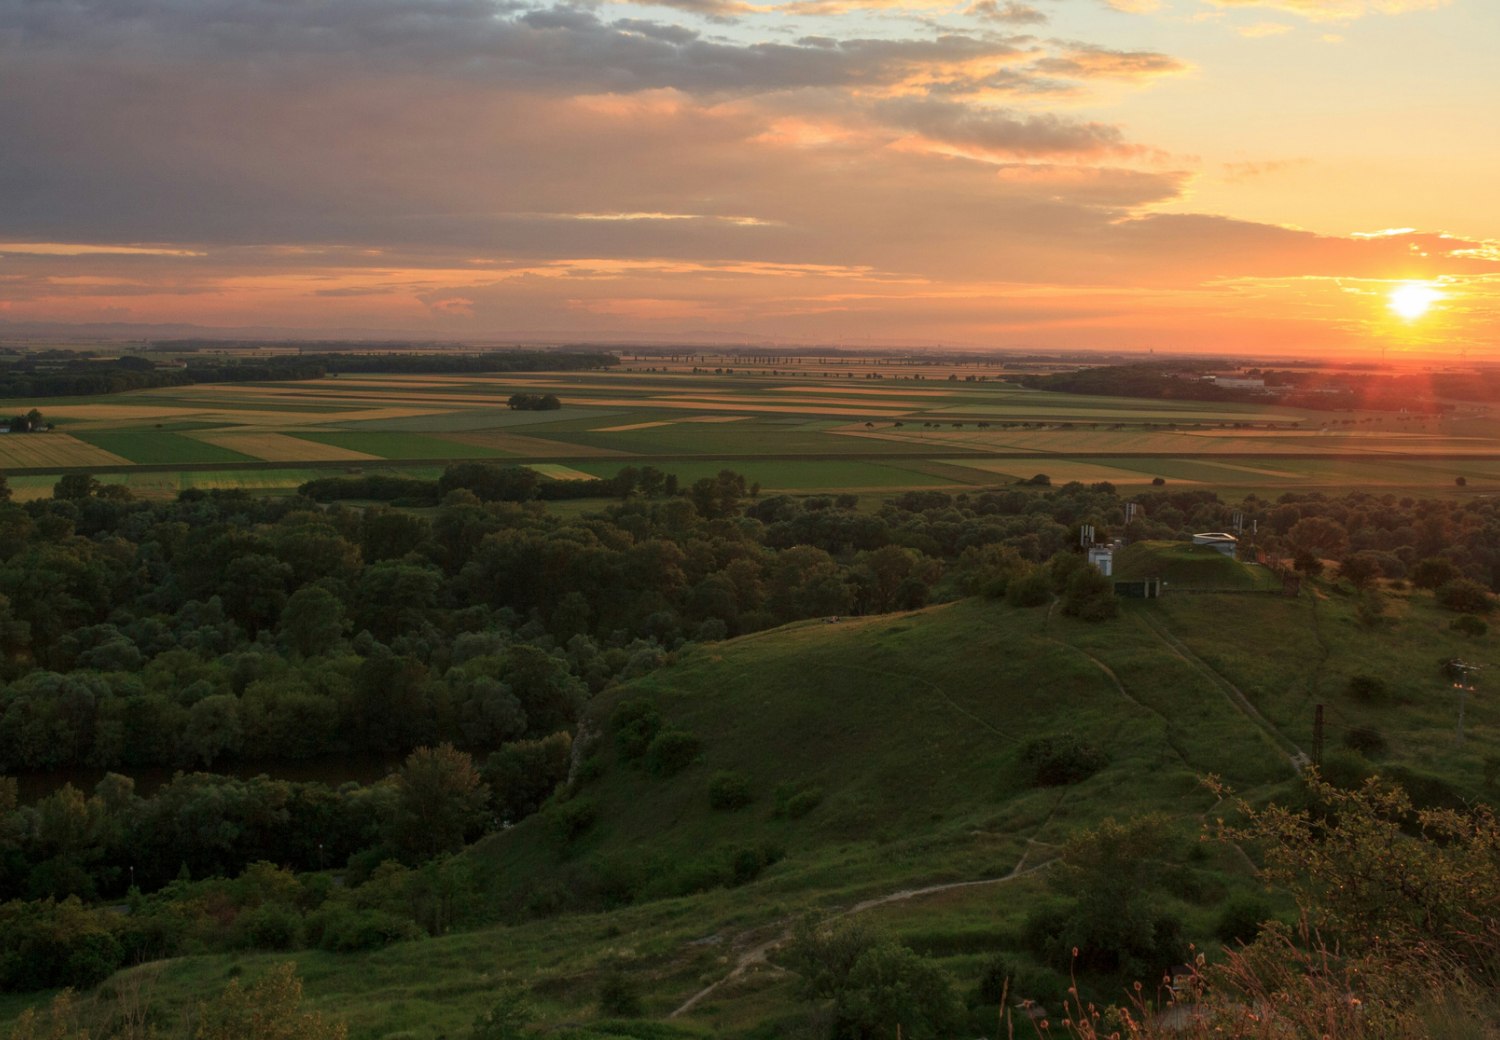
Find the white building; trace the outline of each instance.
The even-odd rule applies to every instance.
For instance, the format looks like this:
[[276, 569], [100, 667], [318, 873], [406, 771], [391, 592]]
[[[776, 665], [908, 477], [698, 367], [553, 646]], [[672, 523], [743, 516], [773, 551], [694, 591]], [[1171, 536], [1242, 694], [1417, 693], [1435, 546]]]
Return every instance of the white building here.
[[1208, 546], [1233, 559], [1236, 554], [1238, 540], [1234, 535], [1223, 532], [1205, 532], [1193, 535], [1193, 544]]
[[1112, 576], [1112, 558], [1113, 550], [1111, 546], [1092, 546], [1087, 551], [1088, 563], [1098, 569], [1102, 575], [1108, 577]]

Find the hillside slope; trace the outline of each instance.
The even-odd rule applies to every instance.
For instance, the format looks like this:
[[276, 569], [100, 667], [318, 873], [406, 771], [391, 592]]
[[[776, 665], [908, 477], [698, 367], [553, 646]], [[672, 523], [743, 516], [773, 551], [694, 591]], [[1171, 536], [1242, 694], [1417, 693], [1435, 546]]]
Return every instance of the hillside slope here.
[[[1326, 704], [1329, 754], [1374, 768], [1340, 746], [1350, 729], [1376, 728], [1387, 743], [1377, 762], [1425, 781], [1436, 799], [1484, 795], [1484, 759], [1495, 754], [1500, 711], [1475, 695], [1467, 703], [1465, 744], [1455, 746], [1454, 696], [1435, 666], [1443, 654], [1494, 664], [1492, 646], [1453, 633], [1426, 593], [1388, 593], [1382, 619], [1361, 621], [1356, 598], [1321, 586], [1298, 598], [1204, 594], [1128, 603], [1115, 621], [1087, 625], [1047, 608], [1015, 609], [993, 601], [969, 600], [908, 614], [805, 623], [683, 651], [670, 666], [597, 697], [580, 739], [576, 783], [537, 815], [474, 846], [455, 862], [483, 896], [459, 914], [480, 928], [360, 955], [299, 954], [183, 958], [156, 968], [156, 991], [167, 1006], [183, 1006], [230, 978], [290, 955], [298, 961], [314, 1006], [349, 1019], [354, 1039], [461, 1037], [506, 984], [527, 987], [547, 1024], [588, 1022], [595, 1035], [767, 1035], [765, 1026], [797, 1013], [790, 979], [763, 958], [800, 914], [860, 910], [942, 964], [962, 986], [973, 987], [985, 956], [1012, 950], [1027, 911], [1045, 898], [1045, 865], [1069, 836], [1104, 819], [1165, 813], [1185, 848], [1215, 801], [1198, 780], [1214, 773], [1257, 800], [1294, 794], [1293, 754], [1311, 749], [1311, 705]], [[1170, 896], [1191, 937], [1207, 938], [1228, 892], [1248, 887], [1244, 858], [1202, 845], [1172, 877]], [[691, 733], [699, 746], [675, 774], [623, 753], [612, 722], [622, 706], [651, 706], [663, 729]], [[1071, 738], [1104, 753], [1102, 769], [1074, 785], [1034, 787], [1024, 760], [1027, 744], [1045, 737]], [[652, 1032], [611, 1033], [597, 1005], [602, 978], [623, 977], [639, 991]], [[1386, 695], [1371, 703], [1351, 697], [1347, 679], [1364, 671], [1387, 679]], [[735, 807], [713, 808], [709, 793], [720, 773], [735, 777]], [[712, 984], [728, 979], [676, 1018], [667, 1017]]]

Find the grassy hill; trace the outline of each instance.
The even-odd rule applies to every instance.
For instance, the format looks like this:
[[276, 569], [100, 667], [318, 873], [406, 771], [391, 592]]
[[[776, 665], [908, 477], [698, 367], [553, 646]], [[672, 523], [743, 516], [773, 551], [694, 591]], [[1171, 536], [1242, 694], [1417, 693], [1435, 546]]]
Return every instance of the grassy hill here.
[[1162, 541], [1143, 541], [1128, 545], [1114, 555], [1114, 576], [1121, 580], [1163, 579], [1169, 587], [1220, 590], [1278, 588], [1280, 584], [1263, 568], [1253, 564], [1247, 565], [1229, 557], [1210, 547], [1184, 542]]
[[[349, 1019], [352, 1038], [460, 1038], [505, 984], [526, 986], [550, 1026], [586, 1023], [595, 1035], [776, 1036], [775, 1024], [799, 1014], [789, 975], [750, 956], [805, 912], [832, 913], [908, 891], [975, 882], [879, 903], [861, 911], [946, 967], [962, 989], [972, 989], [985, 959], [998, 951], [1025, 960], [1017, 937], [1029, 910], [1047, 896], [1044, 865], [1069, 836], [1102, 820], [1160, 812], [1173, 821], [1162, 839], [1176, 865], [1163, 876], [1161, 898], [1182, 918], [1189, 936], [1208, 943], [1226, 898], [1253, 887], [1243, 858], [1192, 840], [1215, 801], [1198, 779], [1214, 773], [1257, 801], [1295, 795], [1294, 755], [1311, 749], [1312, 705], [1325, 704], [1330, 762], [1347, 772], [1379, 767], [1417, 781], [1431, 801], [1484, 796], [1485, 757], [1497, 755], [1500, 711], [1478, 694], [1468, 697], [1465, 744], [1455, 744], [1456, 698], [1436, 666], [1443, 655], [1494, 664], [1492, 644], [1457, 635], [1426, 593], [1387, 593], [1382, 619], [1361, 618], [1355, 596], [1321, 585], [1298, 598], [1205, 594], [1126, 603], [1120, 619], [1089, 625], [1048, 610], [969, 600], [903, 615], [804, 623], [684, 651], [672, 665], [598, 697], [579, 741], [579, 769], [569, 797], [471, 848], [457, 861], [483, 895], [460, 914], [484, 927], [359, 955], [299, 954], [189, 957], [148, 969], [161, 1002], [182, 1007], [233, 977], [294, 956], [314, 1006]], [[700, 744], [690, 763], [670, 776], [624, 754], [610, 722], [622, 705], [651, 705], [665, 729], [689, 732]], [[1104, 767], [1075, 785], [1033, 787], [1025, 760], [1026, 745], [1043, 737], [1071, 737], [1104, 752]], [[620, 977], [639, 992], [651, 1026], [608, 1024], [597, 1004], [602, 979]], [[1131, 546], [1187, 573], [1227, 573], [1235, 562], [1146, 545]], [[713, 808], [709, 790], [721, 773], [737, 778], [748, 800], [737, 808]], [[1366, 759], [1342, 748], [1350, 731], [1375, 729], [1386, 746]], [[1349, 677], [1366, 672], [1384, 679], [1384, 691], [1365, 699], [1348, 692]], [[743, 963], [746, 970], [668, 1023], [668, 1014]]]

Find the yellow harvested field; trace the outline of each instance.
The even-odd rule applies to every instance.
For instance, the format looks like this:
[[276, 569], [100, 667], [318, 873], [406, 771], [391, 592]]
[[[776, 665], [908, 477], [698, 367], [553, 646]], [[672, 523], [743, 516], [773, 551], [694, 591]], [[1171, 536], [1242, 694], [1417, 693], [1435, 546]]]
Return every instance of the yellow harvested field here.
[[660, 420], [598, 428], [590, 432], [624, 432], [677, 424], [675, 420]]
[[750, 415], [700, 415], [673, 420], [659, 420], [597, 428], [590, 432], [623, 432], [672, 425], [692, 423], [725, 423], [745, 421], [755, 417]]
[[723, 401], [700, 398], [676, 399], [654, 398], [640, 400], [580, 399], [569, 403], [619, 407], [643, 407], [655, 409], [669, 409], [700, 410], [707, 407], [732, 412], [792, 414], [831, 416], [894, 417], [908, 415], [908, 410], [893, 410], [883, 407], [864, 407], [858, 408], [830, 407], [828, 402], [811, 402], [798, 406], [766, 403], [759, 399], [743, 403], [732, 403], [732, 399]]
[[1283, 478], [1298, 479], [1303, 475], [1298, 472], [1232, 463], [1215, 458], [1212, 462], [1206, 462], [1205, 465], [1220, 469], [1265, 476], [1271, 476]]
[[[451, 405], [490, 406], [507, 404], [510, 395], [505, 393], [487, 394], [424, 392], [413, 386], [404, 393], [390, 392], [364, 392], [352, 388], [344, 389], [320, 387], [315, 390], [288, 393], [281, 389], [266, 387], [247, 387], [232, 394], [220, 394], [216, 399], [222, 402], [232, 401], [234, 396], [253, 394], [261, 402], [296, 404], [305, 405], [320, 402], [346, 404], [394, 402], [403, 406], [428, 404], [434, 406], [433, 410], [452, 411]], [[316, 421], [342, 421], [362, 417], [359, 412], [343, 412]], [[630, 406], [639, 405], [639, 399], [631, 399]], [[424, 410], [406, 414], [427, 414]]]
[[[909, 443], [917, 441], [979, 451], [1039, 451], [1066, 455], [1115, 454], [1147, 455], [1194, 454], [1254, 454], [1237, 432], [1150, 431], [1022, 430], [1001, 427], [980, 431], [972, 420], [957, 429], [948, 424], [933, 428], [925, 428], [909, 419], [902, 429], [887, 427], [868, 430], [858, 423], [835, 428], [830, 433], [876, 440]], [[1373, 439], [1347, 441], [1296, 432], [1272, 442], [1263, 449], [1286, 455], [1317, 454], [1332, 450], [1378, 456], [1416, 450], [1442, 451], [1457, 454], [1491, 454], [1494, 444], [1480, 439], [1433, 439], [1396, 442]]]
[[45, 409], [47, 419], [110, 420], [147, 420], [178, 419], [200, 415], [204, 409], [173, 406], [158, 406], [147, 403], [140, 405], [104, 404], [50, 405]]
[[778, 392], [802, 394], [826, 394], [913, 397], [954, 397], [954, 391], [944, 390], [894, 388], [870, 388], [828, 387], [792, 385], [771, 388]]
[[[866, 409], [873, 406], [886, 409], [890, 414], [905, 414], [910, 408], [892, 411], [900, 402], [882, 401], [874, 402], [860, 398], [805, 398], [799, 395], [782, 396], [756, 395], [753, 401], [779, 405], [799, 405], [811, 409], [837, 406], [853, 409]], [[746, 397], [739, 395], [722, 395], [698, 393], [676, 395], [666, 398], [647, 398], [648, 404], [660, 401], [684, 402], [695, 401], [704, 406], [715, 408], [733, 405], [743, 409], [754, 410], [754, 405], [746, 403]]]
[[127, 459], [62, 433], [0, 434], [0, 470], [39, 467], [127, 466], [132, 463]]
[[557, 480], [595, 480], [595, 476], [563, 465], [553, 464], [530, 464], [528, 468], [546, 477]]
[[447, 409], [437, 409], [402, 407], [391, 407], [326, 413], [247, 410], [223, 410], [200, 413], [203, 421], [243, 426], [270, 426], [279, 428], [316, 426], [344, 422], [391, 419], [443, 414]]
[[[1316, 438], [1320, 440], [1350, 438], [1374, 438], [1398, 440], [1405, 439], [1431, 439], [1435, 434], [1418, 431], [1367, 431], [1301, 428], [1300, 429], [1238, 430], [1232, 433], [1233, 438]], [[1231, 436], [1224, 430], [1188, 430], [1182, 432], [1192, 436]], [[1470, 438], [1477, 441], [1486, 441], [1486, 438]]]
[[[524, 388], [528, 390], [552, 389], [573, 392], [590, 387], [600, 388], [610, 383], [625, 386], [634, 391], [669, 392], [682, 392], [686, 378], [663, 376], [664, 382], [641, 382], [634, 379], [619, 380], [596, 373], [565, 377], [548, 374], [499, 373], [484, 376], [374, 377], [367, 378], [341, 377], [336, 380], [317, 380], [285, 383], [281, 387], [246, 387], [249, 391], [261, 393], [284, 393], [289, 389], [304, 394], [308, 392], [336, 392], [363, 389], [402, 389], [416, 393], [460, 387], [491, 386], [498, 392], [503, 388]], [[215, 388], [228, 393], [237, 392], [221, 384]]]
[[280, 462], [324, 461], [350, 461], [381, 460], [377, 456], [332, 445], [319, 443], [275, 432], [205, 431], [187, 434], [198, 440], [262, 460]]

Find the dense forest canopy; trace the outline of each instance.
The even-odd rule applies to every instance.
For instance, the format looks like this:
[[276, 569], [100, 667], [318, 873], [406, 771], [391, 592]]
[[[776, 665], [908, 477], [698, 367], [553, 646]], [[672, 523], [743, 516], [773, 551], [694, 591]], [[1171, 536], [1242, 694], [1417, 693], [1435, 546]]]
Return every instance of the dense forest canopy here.
[[[90, 794], [69, 786], [26, 806], [13, 779], [0, 781], [1, 984], [21, 988], [95, 982], [130, 957], [165, 956], [208, 938], [215, 900], [241, 907], [236, 942], [264, 948], [294, 942], [355, 949], [445, 927], [443, 856], [479, 834], [534, 813], [573, 769], [570, 740], [588, 700], [613, 682], [651, 672], [688, 643], [713, 641], [805, 618], [888, 612], [967, 595], [1005, 596], [1016, 607], [1047, 603], [1060, 593], [1064, 611], [1086, 619], [1113, 614], [1111, 588], [1075, 554], [1080, 525], [1138, 541], [1227, 528], [1236, 510], [1257, 530], [1256, 548], [1313, 572], [1333, 560], [1357, 588], [1379, 575], [1431, 589], [1454, 611], [1486, 611], [1500, 575], [1500, 505], [1487, 499], [1464, 502], [1310, 494], [1226, 504], [1209, 491], [1162, 488], [1135, 496], [1136, 518], [1125, 524], [1125, 501], [1110, 484], [1048, 486], [1042, 481], [972, 493], [908, 492], [866, 512], [854, 496], [764, 496], [731, 471], [684, 486], [670, 473], [632, 466], [586, 490], [615, 500], [579, 517], [550, 514], [542, 501], [573, 485], [494, 463], [462, 463], [435, 481], [315, 481], [298, 496], [261, 500], [239, 492], [184, 491], [174, 502], [143, 502], [81, 474], [63, 478], [51, 499], [16, 504], [0, 489], [0, 777], [66, 767], [110, 771]], [[189, 773], [150, 793], [120, 774], [146, 768], [221, 769], [243, 761], [338, 759], [357, 754], [405, 764], [385, 781], [361, 787]], [[346, 865], [353, 892], [267, 897], [265, 889], [303, 884], [263, 860], [299, 871]], [[640, 754], [656, 769], [696, 752], [691, 733], [642, 731]], [[773, 860], [775, 850], [755, 850], [694, 884], [738, 884]], [[138, 911], [118, 921], [77, 901], [119, 896], [136, 891]], [[346, 495], [430, 504], [424, 516], [394, 505], [344, 506]]]
[[205, 383], [304, 380], [345, 373], [473, 373], [592, 370], [617, 365], [619, 358], [609, 353], [575, 351], [497, 351], [481, 353], [322, 353], [310, 352], [203, 356], [184, 352], [181, 364], [163, 368], [147, 357], [127, 354], [113, 359], [83, 352], [52, 350], [18, 355], [15, 360], [0, 363], [0, 398], [31, 398], [92, 395]]
[[1436, 414], [1451, 409], [1443, 400], [1500, 401], [1500, 371], [1487, 369], [1462, 373], [1389, 373], [1358, 371], [1351, 369], [1306, 371], [1289, 366], [1252, 369], [1253, 378], [1261, 380], [1264, 386], [1221, 385], [1207, 377], [1226, 368], [1222, 362], [1176, 360], [1111, 365], [1020, 377], [1019, 384], [1032, 389], [1103, 396], [1179, 400], [1267, 403], [1325, 411], [1357, 409]]

